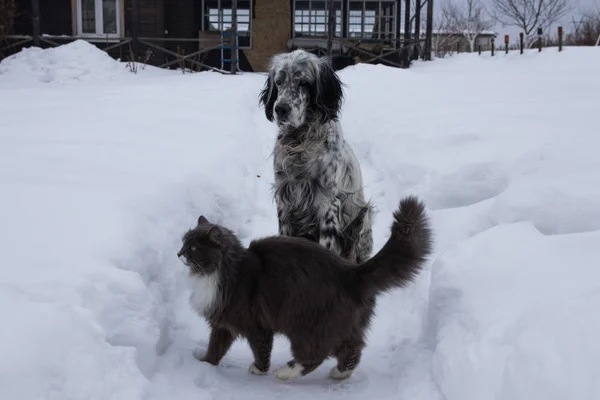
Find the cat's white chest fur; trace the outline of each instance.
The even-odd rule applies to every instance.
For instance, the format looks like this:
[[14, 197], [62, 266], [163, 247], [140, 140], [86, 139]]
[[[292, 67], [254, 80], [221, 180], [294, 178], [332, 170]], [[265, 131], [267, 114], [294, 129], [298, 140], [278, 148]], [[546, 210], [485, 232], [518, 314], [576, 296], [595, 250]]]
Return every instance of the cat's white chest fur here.
[[213, 306], [217, 298], [218, 292], [218, 273], [214, 273], [210, 275], [200, 276], [196, 276], [192, 278], [193, 280], [192, 292], [190, 298], [190, 304], [198, 313], [202, 314]]

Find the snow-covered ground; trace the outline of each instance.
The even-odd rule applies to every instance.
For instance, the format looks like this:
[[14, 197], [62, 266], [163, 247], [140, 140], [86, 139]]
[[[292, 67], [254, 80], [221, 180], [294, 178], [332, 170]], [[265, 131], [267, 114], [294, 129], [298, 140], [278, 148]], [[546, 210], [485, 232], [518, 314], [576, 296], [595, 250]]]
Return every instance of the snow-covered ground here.
[[[374, 229], [376, 251], [386, 240], [393, 212], [402, 196], [415, 193], [427, 201], [436, 237], [435, 255], [415, 284], [381, 298], [367, 350], [355, 375], [346, 382], [332, 382], [327, 376], [332, 360], [307, 377], [285, 384], [271, 374], [260, 378], [246, 372], [252, 357], [246, 342], [237, 342], [218, 368], [198, 362], [191, 352], [207, 344], [207, 326], [188, 306], [189, 289], [185, 268], [176, 258], [181, 236], [202, 214], [237, 231], [243, 241], [277, 232], [276, 215], [271, 195], [271, 151], [276, 130], [258, 107], [257, 95], [265, 80], [262, 74], [224, 76], [214, 73], [185, 74], [148, 67], [136, 75], [82, 41], [53, 50], [30, 49], [0, 63], [0, 399], [19, 400], [305, 399], [310, 398], [446, 400], [590, 400], [600, 398], [600, 174], [598, 111], [600, 48], [545, 49], [540, 53], [488, 56], [462, 55], [402, 70], [362, 64], [339, 72], [347, 86], [342, 121], [347, 137], [361, 161], [367, 192], [378, 208]], [[277, 338], [272, 364], [274, 368], [290, 359], [287, 339]]]

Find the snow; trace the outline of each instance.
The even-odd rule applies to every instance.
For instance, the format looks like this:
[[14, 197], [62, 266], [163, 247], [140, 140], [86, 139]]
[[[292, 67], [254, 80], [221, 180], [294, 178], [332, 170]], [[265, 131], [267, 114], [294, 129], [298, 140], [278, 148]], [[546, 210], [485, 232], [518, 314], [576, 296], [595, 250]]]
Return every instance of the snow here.
[[[54, 48], [44, 49], [34, 47], [26, 48], [22, 51], [2, 61], [0, 65], [0, 82], [5, 84], [16, 81], [20, 86], [38, 82], [56, 84], [63, 84], [75, 81], [93, 82], [114, 81], [123, 78], [130, 78], [131, 74], [124, 64], [117, 61], [104, 52], [84, 40], [77, 40], [71, 43]], [[170, 72], [150, 66], [146, 67], [136, 64], [140, 73], [146, 75], [150, 70], [152, 75], [166, 75]]]
[[126, 67], [83, 41], [51, 50], [28, 49], [0, 63], [0, 255], [0, 399], [43, 399], [168, 399], [358, 398], [434, 400], [505, 399], [599, 399], [600, 276], [600, 194], [596, 98], [600, 85], [597, 74], [600, 52], [594, 48], [544, 49], [543, 53], [463, 55], [416, 65], [408, 70], [369, 65], [352, 66], [340, 72], [347, 91], [341, 123], [362, 164], [366, 193], [378, 207], [374, 228], [376, 251], [385, 243], [394, 210], [402, 196], [415, 193], [426, 201], [434, 228], [436, 252], [415, 284], [381, 297], [363, 360], [352, 377], [341, 382], [330, 379], [331, 359], [309, 376], [290, 382], [279, 382], [272, 373], [290, 359], [288, 340], [276, 338], [271, 372], [264, 377], [249, 373], [252, 355], [245, 341], [236, 342], [218, 368], [199, 362], [193, 355], [202, 355], [208, 340], [208, 327], [192, 310], [188, 300], [192, 283], [177, 256], [181, 236], [201, 214], [233, 229], [244, 242], [277, 232], [276, 214], [271, 194], [274, 126], [266, 120], [257, 99], [265, 74], [222, 75], [211, 72], [187, 74], [148, 67], [134, 76]]

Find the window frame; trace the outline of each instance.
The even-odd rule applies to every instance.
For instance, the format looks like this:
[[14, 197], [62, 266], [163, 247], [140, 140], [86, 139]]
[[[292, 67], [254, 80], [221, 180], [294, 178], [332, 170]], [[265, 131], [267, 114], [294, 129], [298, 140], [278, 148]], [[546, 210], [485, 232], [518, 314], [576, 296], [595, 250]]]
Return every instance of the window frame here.
[[95, 11], [96, 19], [95, 17], [96, 28], [94, 33], [83, 33], [83, 27], [82, 0], [75, 0], [76, 6], [76, 36], [84, 38], [111, 39], [117, 39], [121, 38], [122, 31], [121, 22], [122, 5], [124, 0], [115, 0], [116, 14], [116, 33], [108, 33], [110, 34], [102, 33], [98, 33], [99, 29], [103, 32], [104, 26], [103, 4], [103, 0], [94, 0], [95, 6]]
[[[327, 0], [292, 0], [292, 10], [291, 14], [292, 22], [292, 38], [311, 38], [327, 36], [328, 35], [327, 24], [328, 17]], [[314, 34], [310, 29], [312, 27], [323, 24], [316, 22], [312, 22], [313, 18], [317, 18], [322, 17], [313, 13], [312, 4], [313, 2], [324, 2], [326, 7], [323, 10], [325, 13], [324, 17], [326, 18], [325, 27], [325, 31], [320, 34]], [[344, 11], [346, 3], [346, 0], [334, 0], [336, 7], [339, 3], [339, 9], [335, 8], [336, 14], [336, 27], [334, 36], [339, 37], [343, 37], [344, 21]], [[297, 24], [296, 21], [297, 16], [296, 13], [297, 10], [301, 12], [308, 11], [308, 15], [300, 15], [299, 18], [304, 18], [308, 17], [308, 22], [306, 23], [302, 21], [298, 25], [309, 25], [309, 32], [300, 31], [296, 29]], [[304, 8], [298, 10], [296, 5], [297, 1], [308, 2], [309, 6], [308, 10]], [[320, 9], [316, 9], [313, 11], [321, 11]], [[315, 33], [321, 33], [316, 31], [315, 31]]]
[[[229, 17], [233, 14], [224, 14], [223, 11], [226, 10], [232, 11], [231, 7], [222, 8], [221, 2], [230, 2], [230, 0], [201, 0], [202, 12], [202, 17], [201, 30], [204, 32], [222, 32], [223, 26], [232, 23], [230, 22], [224, 22], [223, 14]], [[244, 7], [240, 8], [239, 5], [240, 1], [238, 0], [238, 22], [237, 20], [238, 28], [238, 43], [242, 42], [242, 38], [248, 37], [248, 44], [240, 45], [237, 47], [240, 49], [252, 49], [253, 45], [253, 6], [254, 0], [244, 0], [248, 2], [248, 8]], [[207, 8], [207, 4], [217, 3], [218, 16], [217, 25], [219, 29], [213, 30], [210, 29], [210, 14]], [[247, 36], [239, 35], [239, 27], [240, 23], [239, 20], [240, 16], [239, 9], [248, 10], [248, 25]]]
[[[348, 14], [346, 24], [348, 35], [347, 33], [348, 38], [354, 39], [371, 40], [393, 40], [397, 39], [396, 25], [398, 16], [397, 13], [398, 2], [393, 0], [347, 0], [348, 6]], [[360, 21], [361, 30], [358, 31], [358, 35], [352, 35], [350, 27], [358, 25], [355, 23], [351, 23], [351, 18], [360, 18], [361, 22]], [[367, 3], [378, 3], [378, 12], [375, 13], [375, 16], [367, 16], [367, 11], [371, 10], [366, 8]], [[351, 10], [350, 3], [357, 4], [362, 3], [362, 12], [358, 15], [351, 16], [351, 12], [356, 10]], [[375, 21], [372, 25], [372, 30], [369, 32], [365, 31], [366, 22], [364, 21], [368, 18], [374, 18]], [[381, 37], [387, 34], [386, 30], [382, 29], [384, 25], [382, 22], [386, 20], [391, 22], [390, 36]], [[392, 6], [391, 11], [391, 15], [384, 15], [382, 11], [385, 6]], [[375, 33], [377, 37], [372, 37]], [[365, 35], [369, 33], [369, 37]]]

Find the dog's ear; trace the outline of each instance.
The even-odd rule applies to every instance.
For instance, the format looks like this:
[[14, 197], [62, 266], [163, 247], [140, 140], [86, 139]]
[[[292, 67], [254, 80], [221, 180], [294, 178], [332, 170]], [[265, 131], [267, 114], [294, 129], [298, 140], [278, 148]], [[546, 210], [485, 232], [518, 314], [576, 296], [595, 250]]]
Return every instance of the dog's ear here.
[[202, 215], [200, 215], [197, 221], [198, 226], [199, 225], [207, 224], [210, 222]]
[[322, 122], [326, 122], [330, 120], [337, 120], [343, 101], [343, 85], [339, 77], [333, 69], [331, 64], [327, 59], [323, 59], [319, 67], [319, 72], [317, 82], [316, 98], [315, 100], [317, 105], [320, 109], [322, 117]]
[[259, 102], [264, 106], [266, 118], [272, 122], [274, 118], [273, 114], [274, 104], [277, 98], [278, 92], [277, 88], [273, 81], [273, 71], [269, 71], [264, 87], [260, 92], [259, 97]]

